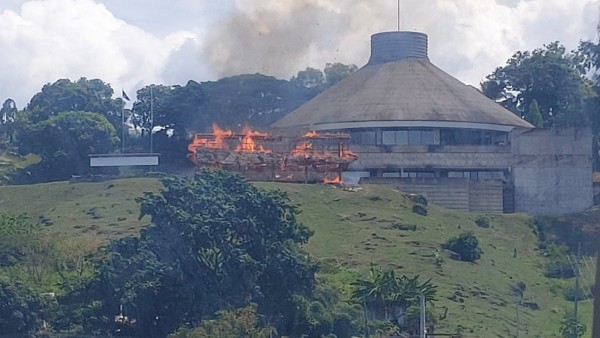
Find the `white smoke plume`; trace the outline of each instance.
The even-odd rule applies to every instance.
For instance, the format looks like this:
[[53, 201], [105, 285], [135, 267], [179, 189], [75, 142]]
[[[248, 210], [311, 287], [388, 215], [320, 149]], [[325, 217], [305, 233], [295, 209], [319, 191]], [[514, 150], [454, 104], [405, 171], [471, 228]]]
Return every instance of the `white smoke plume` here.
[[[148, 83], [184, 84], [189, 80], [203, 81], [214, 80], [227, 75], [258, 72], [287, 79], [306, 67], [323, 68], [328, 61], [363, 66], [369, 58], [370, 34], [397, 29], [397, 0], [169, 0], [1, 0], [0, 5], [0, 99], [13, 98], [21, 109], [44, 84], [63, 78], [75, 80], [80, 77], [99, 78], [111, 84], [117, 93], [123, 88], [130, 94]], [[429, 55], [433, 63], [464, 82], [477, 86], [484, 77], [506, 61], [516, 50], [530, 50], [558, 39], [569, 48], [575, 48], [580, 40], [595, 40], [600, 0], [401, 0], [401, 29], [412, 31], [420, 31], [429, 35]]]
[[[370, 34], [398, 29], [397, 0], [236, 0], [237, 13], [225, 19], [209, 33], [204, 52], [218, 76], [257, 72], [287, 77], [308, 66], [322, 68], [326, 62], [352, 63], [362, 66], [368, 61]], [[443, 69], [465, 82], [476, 85], [496, 67], [500, 66], [516, 51], [536, 48], [558, 39], [569, 48], [575, 48], [579, 40], [595, 39], [599, 1], [569, 0], [401, 0], [400, 5], [400, 30], [420, 31], [429, 35], [430, 59]]]

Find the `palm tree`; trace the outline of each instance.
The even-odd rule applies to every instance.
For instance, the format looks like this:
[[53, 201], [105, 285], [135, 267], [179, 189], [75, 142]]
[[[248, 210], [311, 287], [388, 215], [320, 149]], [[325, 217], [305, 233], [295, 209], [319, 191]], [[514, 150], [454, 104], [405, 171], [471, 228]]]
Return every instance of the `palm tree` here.
[[404, 318], [407, 309], [410, 305], [415, 304], [419, 295], [423, 295], [426, 301], [432, 304], [435, 299], [437, 288], [429, 279], [423, 283], [419, 283], [419, 274], [411, 278], [405, 275], [396, 276], [394, 270], [371, 266], [368, 279], [360, 279], [353, 283], [355, 289], [352, 297], [361, 302], [365, 308], [365, 312], [368, 310], [377, 317], [382, 317], [387, 320], [394, 322], [399, 326], [403, 326]]

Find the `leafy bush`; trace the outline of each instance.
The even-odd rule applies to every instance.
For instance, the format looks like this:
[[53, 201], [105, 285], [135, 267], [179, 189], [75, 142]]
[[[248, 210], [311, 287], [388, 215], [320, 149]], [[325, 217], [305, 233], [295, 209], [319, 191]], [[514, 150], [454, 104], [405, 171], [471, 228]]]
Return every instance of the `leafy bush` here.
[[572, 286], [567, 288], [564, 292], [564, 296], [565, 300], [569, 301], [573, 301], [578, 300], [578, 301], [585, 300], [591, 297], [588, 293], [583, 291], [581, 287], [577, 288], [574, 286]]
[[545, 254], [549, 261], [544, 268], [544, 275], [549, 278], [571, 278], [575, 276], [572, 266], [568, 259], [568, 247], [563, 244], [556, 244], [552, 243], [547, 246], [545, 250]]
[[427, 198], [425, 196], [417, 194], [410, 194], [409, 197], [411, 201], [417, 204], [420, 204], [424, 206], [427, 206], [428, 204]]
[[486, 216], [480, 215], [475, 221], [475, 222], [479, 227], [484, 228], [489, 228], [490, 226], [490, 219]]
[[480, 258], [483, 252], [479, 247], [478, 239], [476, 237], [472, 232], [468, 231], [450, 239], [442, 245], [443, 248], [450, 250], [459, 254], [461, 261], [465, 261], [474, 262]]
[[428, 211], [426, 207], [426, 206], [419, 204], [415, 204], [412, 208], [412, 210], [413, 212], [423, 216], [427, 216]]
[[212, 320], [203, 320], [198, 327], [194, 328], [181, 327], [169, 337], [173, 338], [232, 337], [242, 336], [247, 337], [267, 337], [272, 333], [276, 331], [271, 327], [259, 327], [259, 320], [257, 310], [255, 305], [251, 305], [243, 308], [232, 310], [224, 310], [217, 313], [217, 318]]
[[587, 329], [586, 325], [582, 323], [572, 314], [567, 314], [563, 320], [560, 327], [559, 331], [562, 337], [567, 338], [578, 338], [584, 335]]

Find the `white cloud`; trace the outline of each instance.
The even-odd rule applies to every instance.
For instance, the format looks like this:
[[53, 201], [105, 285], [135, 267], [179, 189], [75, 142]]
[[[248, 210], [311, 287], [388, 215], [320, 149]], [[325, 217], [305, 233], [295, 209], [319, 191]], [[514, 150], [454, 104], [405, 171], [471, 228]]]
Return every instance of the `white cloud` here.
[[[296, 71], [309, 66], [322, 68], [326, 62], [354, 63], [360, 66], [365, 64], [369, 56], [369, 38], [371, 34], [382, 31], [397, 30], [397, 2], [388, 0], [294, 0], [288, 1], [237, 0], [238, 15], [227, 17], [218, 28], [212, 32], [210, 43], [214, 47], [207, 55], [219, 75], [228, 75], [244, 72], [264, 72], [282, 77], [289, 77]], [[600, 1], [584, 0], [429, 0], [401, 0], [401, 27], [406, 30], [421, 31], [430, 36], [430, 59], [443, 69], [467, 83], [476, 85], [497, 67], [502, 65], [516, 50], [528, 50], [539, 47], [546, 43], [559, 40], [570, 48], [575, 48], [579, 40], [594, 39]]]
[[2, 80], [0, 87], [0, 95], [5, 98], [12, 97], [22, 108], [36, 92], [46, 83], [51, 83], [61, 78], [69, 78], [75, 80], [81, 77], [99, 78], [111, 84], [118, 94], [122, 88], [134, 93], [141, 85], [161, 81], [162, 71], [168, 61], [171, 54], [196, 35], [190, 32], [178, 32], [161, 39], [117, 18], [103, 5], [90, 0], [45, 0], [25, 2], [18, 11], [6, 10], [0, 14], [0, 48], [3, 52], [3, 56], [0, 60], [0, 76]]
[[[328, 62], [353, 63], [361, 67], [368, 61], [370, 34], [397, 29], [396, 0], [232, 0], [210, 1], [182, 0], [1, 0], [0, 11], [0, 100], [11, 97], [22, 107], [46, 83], [62, 78], [99, 78], [110, 83], [117, 93], [123, 87], [129, 94], [149, 83], [184, 84], [190, 79], [198, 81], [214, 80], [222, 76], [256, 72], [288, 78], [308, 66], [322, 68]], [[599, 0], [401, 0], [401, 29], [424, 32], [429, 35], [429, 49], [432, 62], [464, 82], [475, 85], [518, 50], [529, 50], [557, 40], [573, 49], [580, 40], [596, 39]]]

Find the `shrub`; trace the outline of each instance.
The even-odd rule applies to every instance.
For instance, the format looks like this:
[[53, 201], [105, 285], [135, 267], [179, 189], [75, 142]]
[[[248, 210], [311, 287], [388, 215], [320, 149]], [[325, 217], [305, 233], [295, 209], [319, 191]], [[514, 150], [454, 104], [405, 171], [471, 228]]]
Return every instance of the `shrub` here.
[[564, 290], [564, 299], [568, 301], [572, 301], [579, 300], [577, 301], [585, 300], [591, 297], [588, 293], [583, 291], [581, 287], [577, 288], [575, 286], [571, 286]]
[[490, 226], [490, 220], [488, 217], [481, 215], [475, 221], [475, 222], [479, 227], [484, 228], [489, 228]]
[[468, 231], [450, 239], [442, 245], [443, 248], [450, 250], [459, 254], [461, 261], [465, 261], [474, 262], [480, 258], [483, 252], [479, 247], [478, 239], [476, 237], [472, 232]]
[[410, 198], [412, 202], [426, 206], [428, 205], [428, 202], [426, 197], [422, 195], [416, 194], [410, 194], [409, 197]]
[[552, 243], [547, 246], [544, 252], [547, 257], [549, 261], [544, 268], [544, 276], [550, 278], [571, 278], [575, 276], [572, 266], [568, 259], [568, 247], [563, 244], [556, 244]]
[[419, 204], [415, 204], [412, 208], [412, 210], [413, 212], [423, 216], [426, 216], [428, 212], [426, 206]]

